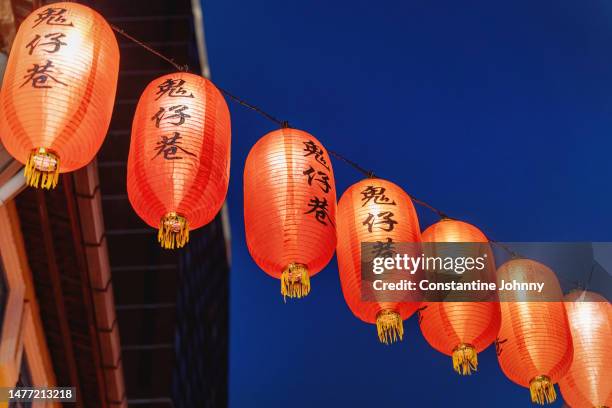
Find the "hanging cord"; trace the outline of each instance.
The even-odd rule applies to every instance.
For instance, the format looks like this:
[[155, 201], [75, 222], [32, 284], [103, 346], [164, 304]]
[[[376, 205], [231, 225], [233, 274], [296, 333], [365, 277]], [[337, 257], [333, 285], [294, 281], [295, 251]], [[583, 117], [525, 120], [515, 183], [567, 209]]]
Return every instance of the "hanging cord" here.
[[411, 199], [416, 203], [426, 208], [435, 213], [442, 219], [446, 219], [455, 220], [455, 218], [449, 216], [444, 212], [434, 207], [426, 202], [416, 198], [414, 196], [410, 195]]
[[328, 153], [338, 159], [348, 164], [369, 178], [376, 178], [376, 176], [373, 171], [364, 168], [355, 162], [332, 150], [328, 149]]
[[[181, 65], [175, 62], [174, 59], [168, 57], [127, 33], [122, 29], [110, 23], [111, 28], [125, 38], [131, 41], [172, 65], [176, 69], [181, 72], [187, 72], [189, 69], [188, 65]], [[267, 119], [275, 123], [284, 128], [289, 128], [289, 122], [278, 119], [260, 108], [247, 102], [224, 89], [217, 86], [218, 89], [225, 95], [232, 100], [245, 107], [258, 113]]]
[[167, 57], [158, 51], [149, 46], [132, 36], [127, 33], [122, 29], [112, 24], [109, 25], [113, 30], [121, 35], [125, 38], [131, 41], [145, 49], [151, 53], [155, 55], [169, 63], [173, 66], [179, 71], [183, 72], [187, 72], [189, 69], [188, 65], [180, 65], [175, 62], [174, 59]]
[[593, 276], [593, 273], [595, 269], [595, 261], [593, 258], [593, 264], [592, 264], [589, 272], [587, 277], [581, 281], [577, 282], [574, 282], [575, 286], [580, 289], [581, 289], [585, 292], [589, 290]]
[[595, 270], [595, 265], [592, 265], [591, 268], [589, 275], [589, 276], [584, 284], [585, 291], [586, 289], [587, 291], [589, 287], [590, 287], [593, 276], [594, 268]]
[[[221, 87], [217, 86], [220, 91], [230, 99], [239, 104], [259, 114], [270, 121], [284, 128], [290, 128], [289, 121], [281, 120], [258, 107], [238, 97]], [[166, 56], [127, 33], [123, 29], [111, 24], [111, 28], [116, 32], [155, 55], [169, 63], [179, 71], [183, 72], [188, 71], [188, 65], [179, 65], [173, 59]], [[328, 150], [330, 155], [346, 163], [364, 175], [369, 178], [377, 178], [376, 174], [371, 170], [366, 169], [360, 165], [337, 152], [332, 150]], [[435, 207], [426, 202], [411, 195], [411, 199], [416, 203], [428, 209], [436, 214], [443, 219], [455, 219]], [[494, 244], [502, 248], [513, 257], [518, 257], [518, 254], [511, 250], [506, 246], [494, 240], [489, 240]]]
[[[363, 174], [367, 177], [371, 178], [375, 178], [377, 177], [373, 171], [368, 170], [361, 166], [357, 163], [345, 157], [337, 152], [332, 150], [328, 150], [329, 154], [342, 161], [348, 164]], [[411, 195], [411, 199], [416, 203], [424, 207], [437, 214], [440, 218], [453, 219], [444, 212], [434, 207], [426, 202], [422, 200], [418, 199]]]
[[[368, 170], [361, 166], [357, 163], [332, 150], [328, 150], [328, 153], [332, 156], [348, 164], [361, 173], [370, 178], [376, 178], [375, 174], [372, 170]], [[457, 218], [450, 217], [444, 212], [426, 202], [411, 195], [412, 201], [429, 210], [438, 215], [442, 219], [449, 219], [454, 220]], [[512, 258], [522, 258], [522, 256], [508, 247], [508, 246], [488, 237], [489, 242], [493, 245], [498, 247], [505, 251]]]
[[512, 259], [523, 258], [525, 258], [523, 256], [511, 249], [506, 245], [489, 237], [487, 237], [487, 238], [492, 245], [497, 247], [505, 251]]
[[288, 121], [284, 121], [277, 118], [266, 112], [260, 108], [247, 102], [240, 98], [232, 94], [224, 89], [217, 86], [218, 89], [229, 98], [234, 101], [243, 106], [259, 114], [269, 120], [275, 123], [284, 128], [290, 127]]

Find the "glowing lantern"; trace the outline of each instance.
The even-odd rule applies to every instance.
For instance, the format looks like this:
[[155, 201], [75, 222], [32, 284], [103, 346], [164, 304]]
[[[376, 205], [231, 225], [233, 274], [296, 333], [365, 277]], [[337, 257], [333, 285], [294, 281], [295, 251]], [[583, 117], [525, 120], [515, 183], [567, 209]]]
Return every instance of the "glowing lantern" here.
[[386, 180], [373, 178], [363, 180], [349, 187], [340, 199], [338, 206], [338, 237], [337, 256], [340, 279], [343, 293], [348, 306], [355, 316], [367, 323], [376, 324], [379, 340], [387, 345], [403, 337], [403, 320], [411, 316], [419, 306], [420, 302], [370, 302], [362, 301], [361, 246], [362, 242], [391, 244], [403, 242], [408, 243], [417, 243], [421, 241], [420, 229], [416, 212], [409, 196], [398, 186]]
[[103, 142], [112, 114], [119, 67], [119, 50], [114, 33], [103, 17], [88, 7], [72, 2], [55, 3], [38, 9], [24, 20], [18, 31], [8, 60], [0, 96], [0, 137], [8, 152], [25, 166], [26, 183], [31, 186], [49, 189], [57, 185], [59, 173], [74, 171], [88, 164], [94, 157]]
[[551, 301], [526, 301], [526, 295], [521, 291], [500, 291], [501, 328], [496, 342], [499, 362], [503, 372], [511, 381], [530, 389], [532, 402], [541, 404], [554, 402], [556, 398], [554, 384], [565, 375], [569, 368], [573, 357], [572, 340], [566, 312], [562, 301], [562, 292], [554, 272], [543, 264], [527, 259], [513, 259], [502, 265], [497, 272], [498, 282], [516, 282], [544, 283], [542, 295]]
[[321, 143], [311, 135], [303, 131], [290, 128], [283, 128], [265, 135], [253, 146], [246, 160], [244, 172], [244, 211], [246, 240], [250, 254], [259, 267], [271, 276], [281, 280], [281, 293], [284, 297], [299, 298], [307, 295], [310, 290], [310, 277], [316, 274], [327, 265], [333, 255], [336, 243], [335, 221], [336, 215], [336, 197], [334, 176], [329, 158]]
[[[494, 342], [500, 326], [500, 310], [498, 302], [479, 302], [475, 301], [465, 302], [445, 301], [447, 302], [426, 302], [420, 312], [420, 328], [427, 342], [435, 349], [452, 357], [454, 370], [461, 375], [465, 375], [477, 370], [478, 363], [477, 354]], [[472, 225], [464, 222], [448, 219], [444, 219], [424, 230], [422, 237], [423, 242], [440, 243], [487, 243], [488, 239], [481, 231]], [[474, 258], [480, 256], [481, 249], [480, 245], [460, 244], [456, 247], [448, 248], [431, 244], [425, 244], [424, 252], [430, 247], [435, 248], [437, 256], [449, 255], [453, 258], [462, 255]], [[487, 245], [487, 270], [482, 271], [481, 281], [494, 282], [495, 264], [490, 250]], [[451, 253], [443, 254], [445, 250], [449, 252], [470, 252], [461, 254]]]
[[181, 72], [165, 75], [156, 79], [147, 86], [139, 100], [134, 117], [127, 171], [127, 187], [129, 199], [135, 211], [148, 225], [159, 229], [158, 240], [163, 248], [170, 249], [183, 247], [189, 241], [189, 230], [196, 229], [212, 221], [222, 206], [227, 192], [229, 176], [231, 134], [229, 109], [221, 93], [209, 80], [197, 75]]
[[569, 371], [559, 382], [560, 390], [564, 399], [571, 407], [576, 408], [612, 407], [612, 336], [612, 307], [606, 299], [599, 295], [592, 292], [574, 291], [565, 297], [565, 304], [574, 346], [574, 358]]

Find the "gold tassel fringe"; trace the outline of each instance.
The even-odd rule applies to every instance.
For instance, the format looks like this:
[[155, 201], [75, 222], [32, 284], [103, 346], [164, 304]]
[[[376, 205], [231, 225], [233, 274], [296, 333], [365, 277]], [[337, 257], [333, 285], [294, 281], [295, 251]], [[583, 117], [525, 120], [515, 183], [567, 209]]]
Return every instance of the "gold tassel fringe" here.
[[311, 288], [308, 269], [305, 265], [297, 263], [292, 263], [281, 273], [281, 293], [283, 296], [285, 303], [287, 297], [292, 298], [301, 298], [307, 296], [309, 293]]
[[169, 249], [182, 248], [189, 240], [189, 225], [186, 218], [174, 212], [170, 212], [161, 218], [158, 236], [158, 241], [164, 249]]
[[31, 152], [28, 158], [25, 166], [24, 173], [26, 180], [26, 185], [32, 187], [50, 190], [56, 187], [59, 179], [59, 172], [60, 160], [57, 155], [43, 148], [39, 148]]
[[380, 342], [388, 345], [397, 341], [401, 341], [403, 338], [403, 321], [399, 313], [389, 310], [381, 310], [378, 314], [376, 320], [377, 331]]
[[556, 399], [556, 393], [554, 385], [549, 377], [545, 375], [540, 375], [531, 380], [529, 386], [531, 397], [531, 401], [538, 404], [543, 405], [546, 403], [553, 403]]
[[453, 350], [452, 357], [454, 371], [455, 371], [460, 375], [471, 375], [472, 371], [476, 372], [478, 365], [478, 361], [476, 349], [470, 344], [462, 343]]

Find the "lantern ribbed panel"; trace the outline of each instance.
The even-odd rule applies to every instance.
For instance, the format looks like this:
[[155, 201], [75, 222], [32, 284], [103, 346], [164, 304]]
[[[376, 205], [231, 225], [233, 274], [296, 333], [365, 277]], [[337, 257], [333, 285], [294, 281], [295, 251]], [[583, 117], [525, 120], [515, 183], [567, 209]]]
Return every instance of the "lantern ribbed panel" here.
[[[547, 376], [554, 385], [567, 371], [572, 361], [573, 353], [572, 341], [568, 321], [563, 302], [511, 301], [513, 296], [520, 298], [521, 294], [517, 292], [515, 296], [512, 292], [504, 295], [507, 301], [500, 301], [501, 315], [501, 326], [498, 338], [499, 345], [498, 360], [505, 375], [514, 382], [528, 388], [532, 380], [539, 376]], [[554, 272], [543, 264], [527, 259], [513, 259], [502, 265], [497, 272], [498, 281], [544, 282], [543, 294], [562, 299], [562, 292]]]
[[158, 228], [162, 217], [174, 212], [186, 218], [191, 230], [207, 224], [214, 218], [224, 203], [229, 181], [231, 134], [230, 114], [226, 102], [219, 90], [208, 80], [200, 76], [184, 72], [165, 75], [154, 80], [146, 87], [139, 100], [134, 117], [127, 171], [127, 187], [129, 199], [136, 213], [150, 226]]
[[[400, 314], [403, 321], [412, 315], [419, 306], [419, 302], [365, 302], [361, 300], [361, 242], [386, 242], [389, 237], [396, 243], [421, 242], [421, 236], [417, 214], [410, 198], [400, 187], [389, 181], [376, 178], [363, 180], [350, 186], [343, 194], [338, 204], [338, 220], [337, 227], [338, 235], [337, 256], [339, 272], [342, 290], [347, 304], [355, 316], [368, 323], [376, 323], [378, 313], [383, 310], [395, 311]], [[393, 220], [397, 221], [392, 231], [385, 231], [379, 228], [373, 228], [370, 233], [367, 225], [363, 225], [370, 215], [377, 215], [388, 211], [393, 212]], [[375, 203], [375, 198], [364, 204], [363, 191], [382, 188], [386, 197], [397, 205], [383, 205]]]
[[[311, 135], [303, 131], [290, 128], [284, 128], [269, 133], [260, 139], [252, 148], [246, 160], [244, 171], [244, 219], [247, 246], [252, 257], [259, 267], [274, 278], [280, 278], [283, 271], [291, 264], [301, 264], [306, 266], [309, 275], [313, 276], [324, 268], [329, 262], [334, 252], [336, 244], [336, 195], [333, 171], [327, 152], [319, 141]], [[327, 205], [324, 209], [320, 206], [319, 220], [312, 200], [326, 201]], [[326, 176], [329, 187], [322, 181]]]
[[[498, 302], [427, 302], [422, 305], [427, 307], [421, 310], [420, 328], [427, 342], [435, 349], [447, 355], [451, 356], [456, 347], [462, 344], [468, 344], [474, 347], [477, 353], [488, 347], [496, 338], [500, 325], [500, 310]], [[462, 243], [481, 242], [485, 243], [489, 241], [480, 230], [470, 224], [456, 220], [444, 219], [426, 229], [422, 235], [423, 242], [439, 242], [444, 243], [453, 242]], [[493, 260], [489, 259], [486, 265], [495, 265]], [[474, 257], [479, 254], [469, 254]]]
[[114, 33], [103, 17], [88, 7], [75, 3], [64, 2], [38, 8], [24, 20], [17, 32], [7, 64], [0, 96], [0, 137], [8, 152], [21, 163], [26, 163], [30, 154], [34, 149], [45, 148], [60, 157], [59, 172], [70, 172], [86, 165], [92, 160], [102, 144], [110, 122], [115, 96], [119, 65], [119, 50]]
[[612, 306], [605, 298], [592, 292], [575, 291], [565, 296], [565, 304], [574, 346], [574, 358], [569, 371], [559, 382], [561, 393], [565, 401], [573, 408], [612, 407]]

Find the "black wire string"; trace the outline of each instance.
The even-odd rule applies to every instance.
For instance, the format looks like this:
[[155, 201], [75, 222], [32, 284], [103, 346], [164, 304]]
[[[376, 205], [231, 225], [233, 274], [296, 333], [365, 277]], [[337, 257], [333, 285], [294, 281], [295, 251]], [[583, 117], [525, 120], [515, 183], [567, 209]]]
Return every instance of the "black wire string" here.
[[520, 258], [524, 258], [524, 257], [508, 247], [508, 246], [500, 242], [489, 237], [487, 237], [488, 241], [494, 246], [496, 246], [501, 249], [505, 251], [512, 259]]
[[586, 291], [589, 287], [591, 283], [591, 281], [593, 277], [593, 273], [595, 268], [595, 265], [593, 264], [590, 271], [589, 276], [584, 284], [584, 290]]
[[[220, 91], [230, 99], [239, 104], [259, 114], [269, 120], [284, 128], [289, 128], [289, 121], [281, 120], [258, 107], [249, 103], [243, 99], [238, 97], [221, 87], [217, 86]], [[143, 42], [130, 35], [120, 28], [111, 24], [112, 29], [124, 37], [166, 61], [180, 71], [188, 71], [188, 65], [179, 65], [171, 58], [167, 57], [160, 52], [154, 49]], [[369, 178], [375, 178], [377, 177], [372, 170], [368, 170], [357, 163], [337, 152], [332, 150], [328, 150], [330, 155], [346, 163], [364, 175]], [[424, 201], [411, 196], [411, 199], [416, 203], [424, 207], [437, 214], [440, 218], [447, 219], [455, 219], [450, 217], [444, 212]], [[491, 240], [505, 249], [511, 255], [516, 256], [516, 254], [505, 246], [500, 244], [495, 241]]]
[[[361, 166], [357, 163], [347, 158], [335, 151], [328, 149], [328, 153], [332, 156], [348, 164], [369, 178], [376, 178], [375, 174], [372, 170], [368, 170]], [[455, 220], [456, 218], [451, 217], [444, 212], [424, 201], [410, 195], [411, 200], [414, 202], [438, 215], [442, 219], [448, 219]], [[491, 244], [498, 247], [503, 250], [512, 258], [522, 258], [521, 255], [511, 249], [506, 245], [489, 237], [487, 238]]]
[[[375, 178], [377, 177], [372, 170], [368, 170], [361, 166], [357, 163], [349, 159], [337, 152], [332, 150], [328, 149], [328, 153], [333, 156], [342, 161], [348, 164], [363, 174], [367, 177], [371, 178]], [[411, 199], [416, 203], [424, 207], [437, 214], [440, 218], [445, 219], [453, 219], [444, 212], [438, 209], [424, 201], [417, 198], [411, 195]]]
[[[116, 32], [125, 38], [131, 41], [172, 65], [176, 69], [181, 72], [187, 72], [189, 69], [188, 65], [181, 65], [175, 62], [174, 59], [168, 57], [127, 33], [123, 29], [111, 24], [111, 28]], [[290, 128], [289, 121], [279, 119], [260, 108], [238, 97], [221, 87], [217, 86], [220, 91], [231, 100], [259, 114], [270, 121], [284, 128]], [[352, 167], [368, 178], [375, 178], [377, 177], [372, 170], [368, 170], [357, 163], [337, 152], [332, 150], [328, 150], [329, 154]], [[436, 214], [442, 219], [457, 219], [449, 216], [444, 212], [426, 202], [411, 195], [412, 201]], [[522, 258], [523, 256], [514, 251], [504, 244], [489, 237], [487, 238], [491, 244], [500, 248], [513, 258]], [[585, 283], [585, 287], [589, 285], [593, 274], [593, 270], [591, 270], [588, 278]], [[581, 284], [573, 281], [572, 285]], [[559, 277], [559, 279], [563, 280], [567, 283], [568, 281]]]
[[[217, 86], [220, 91], [230, 99], [239, 104], [259, 114], [265, 118], [284, 128], [290, 127], [289, 122], [285, 120], [281, 120], [265, 111], [257, 106], [252, 104], [222, 88]], [[179, 71], [188, 71], [188, 65], [180, 65], [174, 61], [174, 59], [168, 57], [127, 33], [123, 29], [111, 24], [111, 28], [122, 36], [140, 46], [153, 54], [166, 61]], [[377, 177], [373, 171], [366, 169], [360, 165], [337, 152], [332, 150], [328, 150], [329, 154], [351, 166], [368, 178], [375, 178]], [[435, 213], [441, 218], [453, 219], [444, 212], [431, 205], [424, 201], [411, 196], [412, 200], [416, 203], [426, 208]]]
[[139, 40], [127, 33], [122, 29], [110, 23], [110, 27], [116, 32], [121, 35], [125, 38], [131, 41], [145, 49], [155, 55], [169, 63], [177, 70], [183, 72], [187, 72], [189, 69], [188, 65], [180, 65], [176, 63], [173, 59], [167, 57], [160, 52], [156, 50]]
[[364, 175], [369, 178], [376, 178], [376, 176], [373, 171], [369, 170], [366, 169], [355, 162], [332, 150], [327, 149], [328, 153], [338, 159], [348, 164], [358, 171], [362, 173]]
[[[110, 23], [110, 27], [116, 32], [125, 38], [131, 41], [172, 65], [176, 69], [181, 72], [185, 72], [189, 71], [188, 65], [181, 65], [175, 62], [174, 59], [170, 58], [127, 33], [122, 29]], [[289, 127], [288, 121], [283, 121], [266, 112], [262, 109], [236, 96], [224, 89], [217, 86], [220, 91], [230, 99], [245, 107], [258, 113], [267, 119], [283, 127]]]
[[230, 99], [247, 108], [258, 113], [267, 119], [277, 124], [282, 127], [286, 128], [290, 127], [288, 121], [284, 121], [277, 118], [266, 112], [262, 109], [256, 106], [251, 104], [240, 98], [232, 94], [226, 90], [217, 86], [218, 89]]
[[435, 213], [442, 219], [449, 219], [453, 220], [456, 218], [451, 217], [444, 212], [436, 208], [424, 201], [414, 197], [414, 196], [410, 195], [411, 199], [416, 203], [426, 208]]
[[[377, 177], [372, 170], [368, 170], [337, 152], [333, 150], [328, 149], [328, 153], [332, 156], [348, 164], [367, 177], [371, 178], [375, 178]], [[454, 220], [457, 218], [450, 217], [448, 214], [424, 201], [417, 198], [410, 194], [410, 199], [414, 202], [438, 215], [442, 219], [449, 219]], [[489, 237], [487, 238], [491, 244], [505, 251], [512, 259], [523, 258], [523, 256], [514, 251], [504, 244]]]

